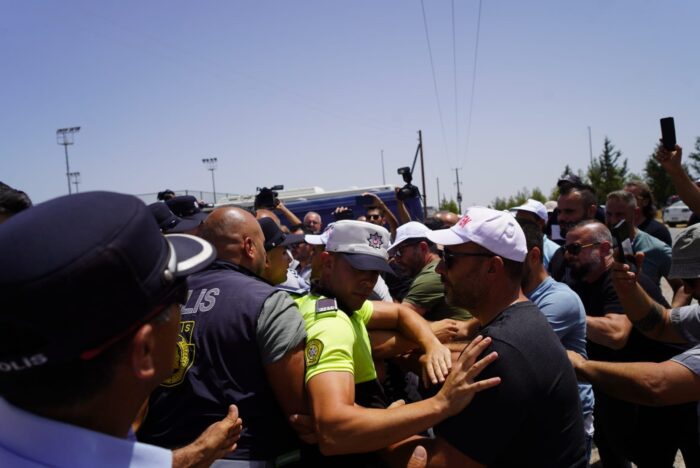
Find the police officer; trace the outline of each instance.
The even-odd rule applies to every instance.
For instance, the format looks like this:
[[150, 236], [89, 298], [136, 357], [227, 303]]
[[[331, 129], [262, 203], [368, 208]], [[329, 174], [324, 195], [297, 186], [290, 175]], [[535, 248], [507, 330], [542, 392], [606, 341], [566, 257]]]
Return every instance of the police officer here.
[[233, 207], [224, 207], [213, 211], [202, 225], [201, 235], [215, 246], [218, 253], [217, 260], [206, 270], [191, 278], [188, 303], [182, 310], [176, 370], [151, 397], [149, 412], [139, 434], [139, 439], [167, 447], [173, 447], [188, 443], [205, 427], [224, 415], [229, 404], [237, 404], [245, 426], [237, 449], [229, 458], [248, 461], [240, 466], [266, 466], [278, 456], [285, 455], [297, 447], [298, 439], [287, 423], [287, 415], [306, 411], [303, 389], [303, 354], [305, 334], [303, 322], [295, 304], [286, 293], [279, 291], [261, 279], [266, 263], [263, 233], [256, 219], [249, 212]]
[[127, 440], [132, 420], [152, 389], [170, 373], [179, 323], [179, 302], [186, 292], [185, 277], [207, 266], [215, 258], [212, 246], [200, 239], [185, 235], [162, 236], [147, 207], [135, 197], [107, 192], [88, 192], [47, 201], [12, 217], [0, 230], [0, 297], [0, 435], [0, 466], [170, 466], [174, 459], [171, 451]]
[[[497, 384], [498, 378], [472, 384], [472, 379], [494, 356], [489, 357], [470, 371], [466, 371], [481, 351], [477, 340], [473, 349], [465, 353], [445, 381], [451, 366], [450, 353], [432, 333], [427, 323], [416, 313], [397, 304], [366, 301], [380, 271], [389, 271], [387, 248], [389, 244], [389, 233], [382, 227], [359, 221], [337, 221], [332, 228], [317, 238], [306, 236], [311, 243], [325, 242], [325, 251], [317, 252], [320, 275], [310, 295], [297, 300], [305, 321], [308, 337], [305, 351], [307, 387], [321, 452], [326, 455], [373, 452], [407, 438], [460, 411], [471, 399], [475, 392]], [[426, 372], [433, 383], [446, 381], [436, 396], [427, 400], [387, 410], [372, 359], [367, 327], [398, 329], [419, 345], [426, 353]], [[334, 465], [371, 466], [372, 461], [365, 458], [360, 461], [332, 460]]]

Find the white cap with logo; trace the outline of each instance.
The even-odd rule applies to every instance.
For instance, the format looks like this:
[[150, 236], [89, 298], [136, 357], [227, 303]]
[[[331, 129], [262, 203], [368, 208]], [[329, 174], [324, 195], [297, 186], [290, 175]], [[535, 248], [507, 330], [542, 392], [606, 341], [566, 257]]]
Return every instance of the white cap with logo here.
[[342, 253], [354, 269], [361, 270], [382, 271], [395, 274], [388, 264], [388, 247], [390, 243], [390, 236], [388, 231], [384, 228], [367, 222], [351, 220], [341, 220], [329, 225], [322, 235], [305, 235], [305, 242], [319, 246], [325, 244], [325, 250], [329, 252]]
[[518, 262], [523, 262], [527, 254], [527, 247], [524, 233], [515, 218], [508, 213], [483, 207], [469, 207], [455, 225], [448, 229], [437, 230], [428, 233], [427, 238], [437, 244], [451, 246], [471, 242], [475, 243], [499, 256]]
[[390, 252], [405, 241], [412, 239], [424, 239], [428, 237], [427, 234], [432, 231], [432, 230], [420, 222], [412, 221], [398, 227], [396, 234], [396, 239], [392, 245], [388, 249]]

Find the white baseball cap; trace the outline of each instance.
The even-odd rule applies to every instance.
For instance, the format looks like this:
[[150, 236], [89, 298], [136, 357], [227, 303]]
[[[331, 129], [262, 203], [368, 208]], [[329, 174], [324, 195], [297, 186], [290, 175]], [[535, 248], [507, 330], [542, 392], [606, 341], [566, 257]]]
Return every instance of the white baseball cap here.
[[532, 199], [528, 199], [523, 205], [513, 208], [516, 210], [521, 211], [525, 211], [533, 213], [537, 215], [541, 219], [546, 222], [548, 219], [548, 212], [544, 204], [536, 200]]
[[305, 235], [305, 242], [319, 246], [325, 244], [325, 251], [342, 253], [352, 267], [359, 270], [382, 271], [395, 274], [388, 263], [388, 247], [390, 243], [390, 236], [388, 231], [384, 228], [367, 222], [351, 220], [341, 220], [329, 225], [321, 235]]
[[432, 230], [420, 222], [412, 221], [398, 227], [396, 234], [396, 238], [393, 244], [387, 249], [390, 253], [403, 242], [412, 239], [426, 239], [429, 232]]
[[308, 234], [304, 235], [304, 242], [313, 245], [324, 245], [327, 243], [328, 237], [334, 226], [337, 223], [335, 222], [328, 224], [324, 230], [321, 234]]
[[522, 229], [514, 217], [507, 213], [483, 207], [469, 207], [457, 223], [449, 229], [436, 230], [428, 233], [426, 237], [434, 243], [449, 246], [473, 242], [504, 258], [523, 263], [527, 254], [526, 240]]

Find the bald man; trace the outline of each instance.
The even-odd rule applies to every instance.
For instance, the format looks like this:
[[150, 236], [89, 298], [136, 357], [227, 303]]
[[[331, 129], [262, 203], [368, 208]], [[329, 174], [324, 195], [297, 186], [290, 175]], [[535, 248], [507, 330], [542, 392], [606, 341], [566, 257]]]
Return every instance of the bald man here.
[[212, 422], [222, 419], [231, 403], [238, 406], [244, 427], [237, 449], [228, 458], [256, 461], [265, 463], [296, 450], [299, 440], [287, 422], [290, 414], [308, 412], [304, 398], [304, 353], [305, 337], [304, 322], [295, 304], [286, 293], [277, 290], [260, 278], [266, 266], [264, 236], [259, 224], [251, 214], [239, 208], [223, 207], [213, 211], [202, 225], [201, 235], [217, 248], [217, 259], [209, 268], [190, 278], [188, 300], [183, 308], [177, 349], [178, 353], [173, 373], [151, 397], [148, 415], [138, 434], [139, 439], [164, 447], [176, 447], [188, 444]]

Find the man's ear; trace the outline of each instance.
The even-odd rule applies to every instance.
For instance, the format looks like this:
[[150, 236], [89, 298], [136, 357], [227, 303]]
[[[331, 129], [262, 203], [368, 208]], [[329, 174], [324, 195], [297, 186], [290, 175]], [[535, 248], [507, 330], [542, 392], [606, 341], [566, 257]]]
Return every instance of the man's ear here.
[[533, 266], [538, 264], [541, 263], [542, 259], [542, 253], [539, 247], [534, 247], [528, 252], [526, 260], [527, 261], [529, 265]]
[[156, 372], [154, 356], [156, 344], [155, 330], [151, 322], [141, 326], [133, 336], [129, 346], [129, 353], [131, 369], [135, 377], [140, 380], [147, 380], [153, 378]]
[[612, 250], [612, 245], [609, 241], [605, 240], [602, 240], [600, 244], [600, 248], [601, 256], [603, 257], [607, 257], [605, 256], [609, 255]]

